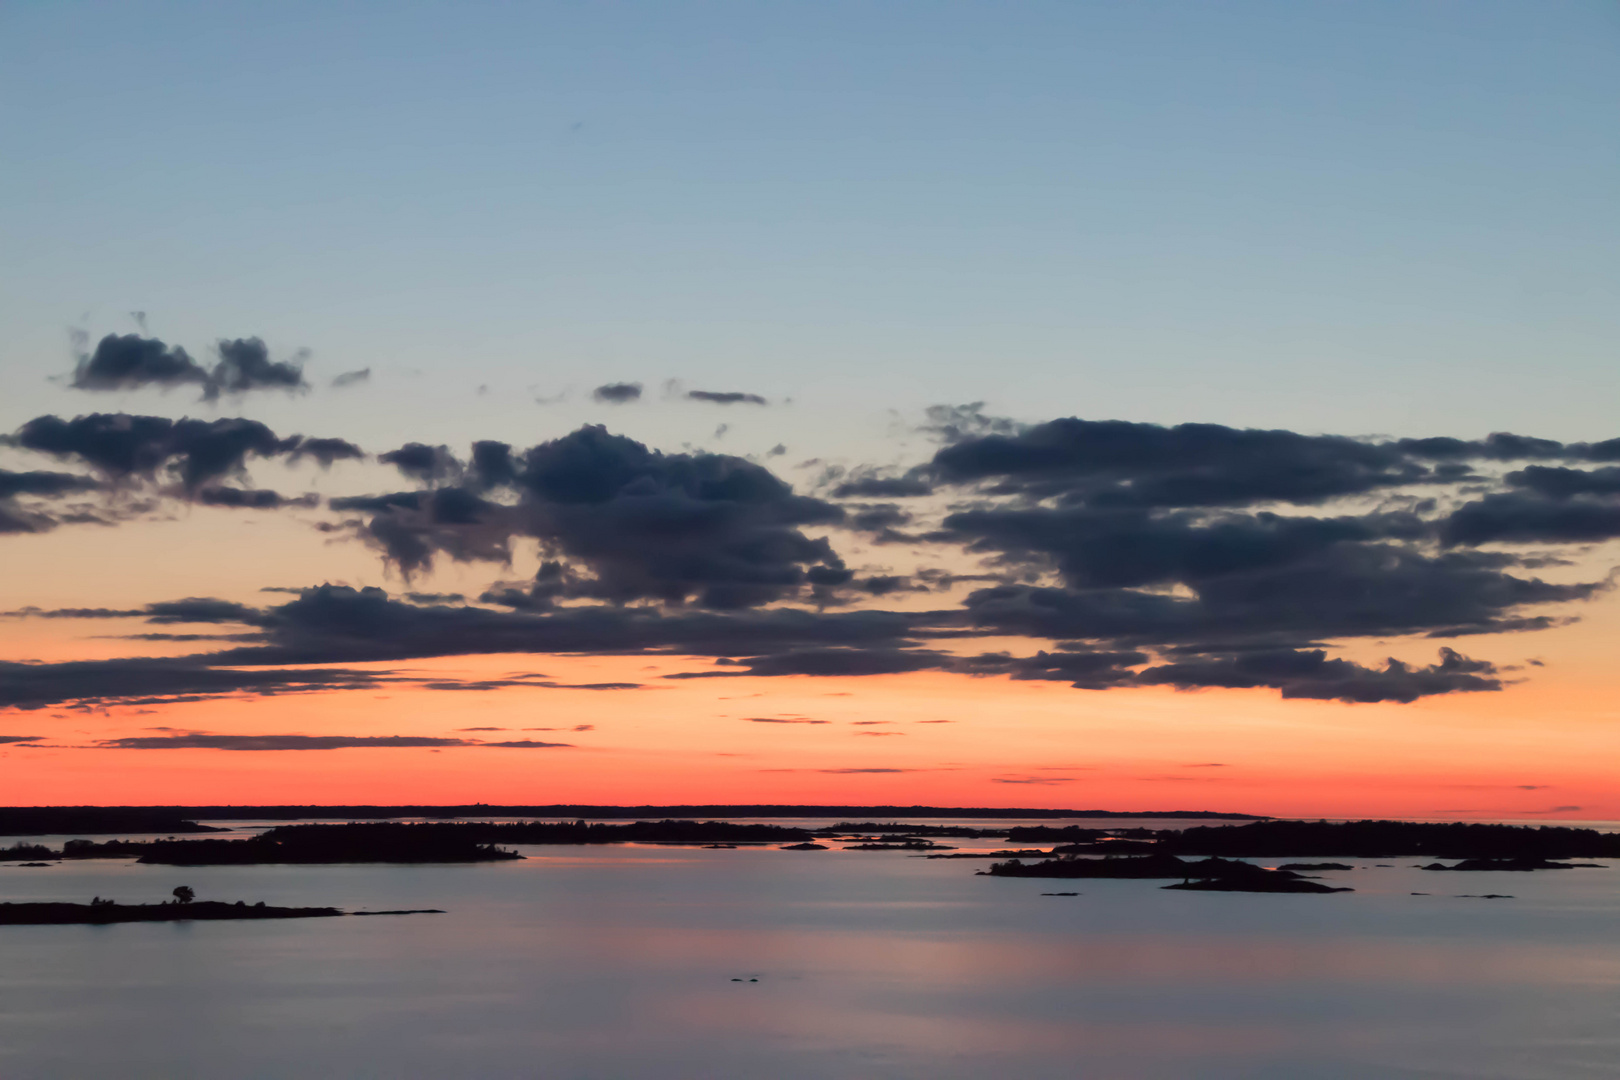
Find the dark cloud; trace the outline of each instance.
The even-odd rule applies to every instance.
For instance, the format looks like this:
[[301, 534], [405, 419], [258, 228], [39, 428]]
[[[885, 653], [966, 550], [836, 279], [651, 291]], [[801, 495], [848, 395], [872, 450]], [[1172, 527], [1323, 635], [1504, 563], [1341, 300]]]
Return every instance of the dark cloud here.
[[356, 445], [340, 438], [316, 438], [296, 437], [291, 440], [286, 440], [287, 446], [286, 452], [289, 460], [295, 462], [306, 456], [314, 458], [324, 469], [339, 460], [360, 460], [365, 458], [365, 452]]
[[327, 500], [329, 508], [335, 511], [386, 512], [396, 508], [413, 509], [419, 508], [428, 492], [411, 491], [370, 496], [338, 497]]
[[818, 773], [836, 775], [872, 774], [891, 774], [926, 771], [930, 770], [876, 767], [865, 767], [861, 768], [829, 768], [813, 770]]
[[241, 394], [260, 389], [277, 389], [287, 391], [308, 390], [303, 376], [301, 363], [271, 361], [266, 343], [256, 337], [218, 341], [216, 347], [220, 360], [210, 376], [207, 392], [210, 397], [220, 394]]
[[224, 487], [213, 487], [199, 490], [195, 495], [196, 501], [204, 505], [232, 508], [259, 509], [277, 509], [289, 507], [311, 508], [319, 505], [319, 497], [312, 494], [294, 497], [288, 497], [269, 489], [247, 489]]
[[755, 717], [753, 718], [745, 718], [746, 722], [768, 724], [792, 724], [825, 725], [830, 723], [830, 721], [818, 719], [801, 718], [763, 717]]
[[7, 500], [19, 495], [47, 498], [53, 498], [95, 490], [101, 487], [100, 483], [92, 478], [63, 473], [40, 471], [17, 472], [0, 469], [0, 500]]
[[908, 575], [874, 575], [851, 582], [855, 587], [873, 596], [879, 597], [902, 592], [929, 591], [927, 587], [916, 583]]
[[318, 736], [277, 734], [267, 735], [223, 735], [196, 733], [182, 733], [156, 736], [138, 736], [101, 740], [94, 744], [94, 748], [142, 750], [181, 749], [208, 749], [234, 751], [312, 751], [357, 748], [566, 748], [572, 744], [521, 740], [490, 742], [455, 738], [408, 736]]
[[[798, 494], [764, 467], [736, 456], [702, 453], [663, 454], [598, 426], [589, 426], [516, 455], [502, 444], [485, 444], [489, 467], [480, 469], [475, 488], [499, 493], [511, 501], [496, 504], [460, 487], [440, 487], [419, 496], [414, 507], [399, 495], [366, 524], [361, 533], [405, 573], [429, 569], [435, 555], [506, 562], [512, 537], [535, 537], [555, 570], [550, 581], [538, 582], [527, 603], [512, 589], [493, 602], [532, 607], [559, 597], [625, 603], [648, 600], [674, 605], [692, 602], [719, 610], [751, 607], [847, 582], [851, 575], [826, 539], [807, 536], [802, 527], [838, 523], [845, 513], [832, 503]], [[448, 450], [413, 444], [383, 458], [425, 479], [450, 472]], [[372, 508], [350, 499], [332, 501], [333, 509]]]
[[1041, 651], [1032, 656], [1016, 657], [1003, 653], [964, 658], [957, 667], [971, 674], [1010, 676], [1014, 680], [1058, 681], [1070, 683], [1077, 688], [1104, 689], [1129, 683], [1136, 677], [1129, 669], [1149, 661], [1150, 655], [1139, 651]]
[[[1062, 639], [1170, 646], [1197, 640], [1295, 645], [1323, 638], [1418, 634], [1435, 636], [1536, 629], [1557, 621], [1530, 608], [1589, 598], [1603, 583], [1551, 584], [1524, 572], [1545, 559], [1456, 549], [1492, 539], [1585, 540], [1620, 534], [1620, 510], [1581, 500], [1612, 481], [1606, 473], [1531, 466], [1509, 476], [1514, 492], [1489, 494], [1440, 518], [1432, 497], [1326, 517], [1267, 507], [1298, 507], [1467, 482], [1475, 488], [1495, 482], [1468, 463], [1609, 454], [1608, 444], [1570, 444], [1498, 433], [1483, 440], [1366, 440], [1189, 424], [1176, 427], [1070, 419], [985, 433], [959, 430], [927, 467], [937, 482], [974, 491], [979, 501], [948, 514], [927, 539], [980, 553], [1007, 575], [1007, 584], [973, 594], [967, 602], [976, 626]], [[1551, 500], [1541, 491], [1577, 491], [1574, 499]]]
[[550, 613], [498, 611], [466, 606], [424, 606], [396, 601], [379, 589], [327, 585], [307, 590], [288, 603], [258, 612], [256, 625], [262, 627], [263, 645], [217, 654], [217, 663], [281, 665], [361, 662], [492, 653], [611, 654], [661, 654], [731, 657], [827, 646], [888, 647], [904, 641], [939, 618], [938, 614], [870, 611], [816, 612], [785, 608], [732, 612], [688, 611], [670, 614], [649, 607], [564, 607]]
[[407, 477], [424, 482], [434, 482], [459, 476], [464, 467], [446, 446], [431, 446], [413, 441], [395, 450], [379, 454], [377, 461], [393, 465]]
[[642, 395], [642, 383], [610, 383], [596, 387], [592, 393], [593, 399], [601, 403], [619, 404], [631, 402], [639, 399]]
[[140, 389], [149, 386], [165, 388], [195, 384], [203, 389], [205, 399], [211, 400], [222, 394], [240, 394], [262, 389], [307, 390], [299, 361], [271, 361], [266, 344], [258, 337], [221, 340], [215, 345], [220, 361], [211, 369], [204, 369], [180, 346], [169, 346], [160, 340], [136, 335], [107, 335], [101, 339], [92, 353], [80, 355], [70, 385], [78, 389], [97, 391]]
[[1179, 689], [1268, 687], [1280, 690], [1283, 697], [1334, 700], [1357, 703], [1386, 702], [1410, 703], [1419, 697], [1458, 692], [1494, 691], [1502, 688], [1494, 666], [1443, 647], [1438, 664], [1417, 668], [1390, 658], [1383, 668], [1371, 668], [1343, 659], [1329, 659], [1322, 650], [1283, 650], [1247, 653], [1150, 667], [1135, 677], [1137, 685], [1169, 684]]
[[889, 498], [927, 495], [933, 493], [933, 486], [925, 480], [912, 476], [893, 477], [871, 476], [859, 476], [846, 480], [833, 488], [832, 495], [837, 498]]
[[[1174, 426], [1067, 418], [1029, 426], [1000, 421], [968, 422], [980, 414], [971, 411], [941, 419], [948, 439], [923, 472], [940, 482], [977, 485], [994, 494], [1049, 498], [1095, 507], [1136, 508], [1236, 507], [1272, 503], [1306, 505], [1412, 485], [1431, 485], [1478, 479], [1469, 462], [1535, 461], [1559, 458], [1594, 461], [1620, 460], [1620, 441], [1569, 444], [1500, 432], [1475, 441], [1444, 438], [1377, 440], [1196, 424]], [[1569, 470], [1532, 467], [1515, 475], [1522, 484]]]
[[207, 421], [186, 418], [178, 421], [160, 417], [98, 413], [78, 416], [69, 421], [49, 414], [29, 421], [5, 440], [7, 444], [66, 460], [76, 460], [114, 480], [174, 478], [189, 490], [224, 478], [244, 475], [249, 457], [295, 459], [310, 455], [325, 464], [340, 458], [362, 456], [358, 448], [340, 439], [281, 438], [262, 423], [237, 417]]
[[947, 659], [944, 654], [922, 650], [835, 648], [797, 650], [774, 654], [739, 658], [721, 658], [717, 662], [721, 666], [746, 668], [740, 672], [723, 670], [671, 675], [666, 678], [694, 678], [736, 675], [762, 676], [802, 675], [825, 676], [864, 676], [912, 672], [944, 666]]
[[462, 739], [408, 736], [319, 736], [297, 735], [222, 735], [188, 733], [171, 735], [126, 737], [97, 741], [96, 748], [145, 750], [164, 749], [210, 749], [236, 751], [299, 751], [353, 748], [390, 748], [457, 747], [490, 745]]
[[158, 624], [189, 623], [240, 623], [252, 625], [260, 621], [262, 614], [258, 609], [235, 602], [209, 598], [188, 598], [180, 600], [152, 603], [139, 610], [140, 614], [146, 617], [147, 621]]
[[[1620, 500], [1591, 498], [1581, 494], [1565, 497], [1526, 491], [1492, 494], [1459, 507], [1441, 523], [1440, 536], [1446, 545], [1475, 545], [1494, 542], [1525, 543], [1582, 543], [1606, 540], [1620, 535]], [[1548, 470], [1548, 472], [1570, 473], [1576, 470]], [[1620, 472], [1606, 469], [1599, 472]]]
[[929, 407], [926, 411], [926, 420], [919, 430], [949, 444], [972, 438], [993, 434], [1014, 434], [1025, 426], [1008, 419], [989, 416], [983, 412], [984, 401], [955, 406], [939, 405]]
[[484, 440], [473, 443], [470, 463], [472, 474], [478, 486], [484, 490], [513, 484], [516, 480], [517, 468], [511, 446], [505, 443], [492, 440]]
[[[35, 533], [49, 531], [74, 514], [63, 515], [60, 511], [49, 512], [37, 505], [37, 501], [57, 499], [102, 488], [101, 483], [91, 478], [62, 473], [39, 471], [18, 472], [0, 469], [0, 534]], [[18, 496], [28, 500], [30, 505], [22, 505], [17, 500]]]
[[374, 672], [350, 670], [280, 670], [264, 668], [237, 671], [208, 665], [208, 657], [179, 658], [139, 658], [42, 664], [0, 662], [0, 707], [30, 709], [65, 703], [85, 704], [178, 699], [197, 699], [240, 693], [260, 695], [369, 687], [387, 680]]
[[[29, 708], [63, 702], [94, 703], [205, 699], [213, 696], [356, 688], [408, 681], [428, 689], [487, 690], [508, 687], [609, 690], [641, 688], [637, 683], [558, 683], [533, 672], [498, 680], [428, 681], [391, 672], [300, 667], [481, 653], [541, 653], [710, 655], [717, 659], [713, 670], [666, 675], [670, 679], [752, 676], [866, 676], [933, 670], [1063, 682], [1090, 689], [1146, 685], [1272, 687], [1288, 696], [1363, 701], [1408, 701], [1431, 694], [1499, 689], [1501, 684], [1492, 666], [1445, 649], [1439, 664], [1415, 668], [1393, 661], [1378, 669], [1330, 658], [1321, 650], [1201, 647], [1155, 666], [1150, 650], [1057, 650], [1021, 657], [1003, 653], [962, 656], [920, 647], [916, 641], [951, 633], [951, 613], [813, 612], [785, 609], [732, 613], [692, 612], [668, 616], [650, 608], [566, 607], [544, 614], [493, 611], [462, 606], [425, 606], [394, 601], [378, 590], [323, 585], [279, 606], [261, 610], [202, 597], [132, 610], [70, 609], [38, 615], [86, 618], [143, 617], [152, 622], [234, 622], [255, 628], [257, 639], [242, 647], [185, 658], [0, 665], [0, 705]], [[756, 723], [823, 723], [804, 717], [754, 717]]]
[[926, 541], [927, 537], [914, 533], [901, 532], [901, 528], [912, 524], [915, 519], [913, 514], [892, 503], [875, 504], [850, 504], [845, 507], [848, 515], [845, 524], [853, 531], [867, 533], [872, 542], [886, 544], [913, 544]]
[[492, 748], [544, 749], [572, 747], [573, 744], [546, 742], [533, 740], [512, 740], [510, 741], [490, 742], [479, 745]]
[[342, 389], [362, 384], [370, 381], [372, 374], [372, 369], [368, 367], [341, 373], [334, 377], [330, 384], [333, 389]]
[[1396, 445], [1332, 436], [1308, 436], [1280, 430], [1241, 430], [1210, 424], [1185, 424], [1173, 427], [1118, 421], [1091, 421], [1069, 418], [1028, 427], [1015, 432], [965, 436], [938, 450], [928, 469], [936, 478], [951, 483], [988, 484], [992, 492], [1052, 497], [1094, 505], [1128, 507], [1238, 506], [1281, 501], [1311, 505], [1333, 498], [1449, 478]]
[[1504, 572], [1500, 560], [1471, 551], [1430, 555], [1394, 545], [1342, 545], [1305, 560], [1181, 582], [1186, 594], [1131, 588], [1059, 588], [1006, 585], [975, 591], [966, 602], [973, 623], [982, 629], [1062, 640], [1113, 640], [1147, 644], [1257, 641], [1309, 641], [1327, 637], [1365, 637], [1416, 634], [1439, 635], [1537, 629], [1554, 624], [1551, 616], [1524, 613], [1535, 606], [1588, 599], [1607, 586], [1603, 582], [1556, 584]]
[[38, 736], [0, 736], [0, 744], [11, 744], [33, 742], [39, 741], [44, 737]]
[[757, 394], [734, 392], [722, 392], [698, 390], [691, 390], [685, 394], [686, 399], [723, 405], [740, 404], [750, 404], [763, 406], [768, 404], [767, 399]]
[[1524, 469], [1509, 473], [1503, 478], [1510, 486], [1531, 490], [1540, 495], [1557, 498], [1592, 495], [1620, 496], [1620, 467], [1607, 467], [1590, 470], [1583, 470], [1564, 467], [1530, 466]]
[[133, 335], [109, 335], [99, 341], [93, 353], [80, 356], [70, 385], [85, 390], [128, 390], [148, 386], [171, 387], [188, 384], [206, 386], [210, 381], [209, 372], [199, 365], [179, 346], [170, 347], [160, 340]]
[[1002, 777], [992, 778], [991, 782], [1006, 784], [1033, 785], [1053, 785], [1071, 783], [1075, 782], [1075, 778], [1069, 777]]
[[[417, 490], [331, 499], [329, 509], [361, 516], [321, 527], [362, 537], [406, 574], [429, 571], [440, 558], [508, 564], [519, 542], [536, 543], [542, 562], [533, 580], [494, 582], [472, 606], [455, 597], [319, 587], [280, 605], [231, 614], [253, 632], [239, 647], [181, 663], [189, 670], [263, 669], [497, 652], [707, 656], [714, 665], [667, 678], [877, 675], [931, 670], [1105, 689], [1125, 686], [1268, 687], [1290, 697], [1401, 702], [1432, 694], [1498, 690], [1501, 672], [1448, 650], [1435, 665], [1362, 665], [1331, 655], [1342, 642], [1398, 636], [1450, 637], [1541, 629], [1568, 617], [1553, 608], [1593, 597], [1607, 582], [1549, 582], [1535, 575], [1564, 556], [1543, 550], [1480, 549], [1479, 544], [1582, 543], [1620, 535], [1619, 441], [1567, 444], [1501, 433], [1479, 440], [1373, 440], [1193, 424], [1170, 426], [1070, 419], [1021, 426], [967, 407], [930, 416], [943, 445], [921, 470], [826, 470], [814, 488], [842, 498], [936, 494], [938, 503], [845, 503], [799, 494], [761, 463], [719, 453], [663, 453], [594, 425], [526, 449], [484, 439], [463, 460], [448, 448], [413, 442], [380, 457], [420, 485]], [[10, 443], [86, 463], [104, 479], [0, 472], [20, 501], [108, 481], [174, 481], [195, 501], [270, 509], [295, 501], [244, 483], [245, 464], [257, 457], [319, 456], [313, 440], [283, 439], [253, 422], [99, 416], [31, 421]], [[825, 529], [855, 530], [871, 541], [962, 552], [980, 559], [980, 573], [924, 569], [856, 575], [824, 534]], [[832, 610], [899, 594], [949, 589], [964, 581], [985, 583], [951, 611]], [[534, 676], [420, 683], [434, 689], [556, 688], [631, 689], [636, 683], [566, 684]], [[1016, 636], [1055, 644], [1004, 653], [945, 652], [942, 641]], [[328, 460], [361, 455], [352, 444], [332, 439]], [[148, 609], [97, 616], [160, 618]]]

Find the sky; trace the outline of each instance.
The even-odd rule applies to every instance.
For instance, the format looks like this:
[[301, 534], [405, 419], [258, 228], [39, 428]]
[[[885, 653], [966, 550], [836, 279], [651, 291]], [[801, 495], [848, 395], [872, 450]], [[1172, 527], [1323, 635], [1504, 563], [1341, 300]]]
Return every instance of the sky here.
[[1620, 819], [1612, 574], [1620, 528], [1620, 308], [1620, 13], [1609, 3], [289, 4], [11, 4], [0, 19], [0, 783], [12, 803], [876, 803], [1525, 819]]

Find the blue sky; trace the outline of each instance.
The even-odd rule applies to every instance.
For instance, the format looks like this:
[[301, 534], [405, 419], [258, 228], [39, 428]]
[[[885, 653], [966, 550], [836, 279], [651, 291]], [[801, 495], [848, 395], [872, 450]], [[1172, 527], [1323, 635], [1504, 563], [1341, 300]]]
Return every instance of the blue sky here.
[[[10, 426], [40, 411], [74, 408], [45, 378], [68, 368], [67, 329], [133, 331], [129, 310], [147, 311], [152, 333], [201, 353], [214, 338], [258, 333], [283, 355], [307, 346], [314, 376], [372, 367], [367, 397], [319, 395], [296, 406], [303, 427], [351, 422], [357, 406], [446, 441], [559, 433], [593, 417], [665, 445], [704, 440], [727, 418], [732, 449], [758, 451], [783, 438], [814, 453], [882, 457], [889, 411], [983, 398], [1005, 415], [1213, 421], [1301, 430], [1474, 435], [1502, 427], [1567, 439], [1611, 436], [1620, 251], [1620, 11], [1608, 3], [680, 4], [282, 5], [12, 4], [0, 16], [0, 246], [0, 383]], [[599, 381], [668, 379], [795, 400], [795, 408], [739, 417], [693, 408], [604, 410], [580, 400]], [[190, 397], [145, 393], [117, 404], [173, 414], [197, 409]], [[274, 420], [287, 403], [265, 399], [243, 409]], [[573, 388], [571, 400], [547, 411], [533, 402]]]

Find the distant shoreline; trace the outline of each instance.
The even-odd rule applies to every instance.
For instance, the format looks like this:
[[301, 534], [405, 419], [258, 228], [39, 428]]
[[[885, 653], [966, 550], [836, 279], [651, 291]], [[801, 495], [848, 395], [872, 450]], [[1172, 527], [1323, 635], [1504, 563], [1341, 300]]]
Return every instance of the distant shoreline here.
[[628, 805], [555, 804], [541, 805], [500, 805], [478, 804], [440, 805], [411, 805], [71, 806], [0, 807], [0, 835], [150, 831], [154, 832], [213, 831], [190, 823], [211, 820], [299, 820], [315, 818], [366, 820], [405, 818], [446, 819], [500, 817], [555, 818], [607, 820], [649, 818], [782, 818], [1027, 819], [1186, 819], [1259, 821], [1272, 819], [1264, 815], [1204, 810], [1174, 810], [1130, 811], [1009, 807], [955, 807], [872, 805], [737, 804]]

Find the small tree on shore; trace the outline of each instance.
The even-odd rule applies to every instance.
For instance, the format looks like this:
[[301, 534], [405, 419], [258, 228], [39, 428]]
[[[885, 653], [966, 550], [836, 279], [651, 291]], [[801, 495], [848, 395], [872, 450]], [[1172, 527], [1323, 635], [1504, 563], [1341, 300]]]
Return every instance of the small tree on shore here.
[[182, 905], [189, 904], [195, 900], [195, 892], [191, 887], [182, 885], [173, 890], [173, 895], [175, 898], [175, 902]]

